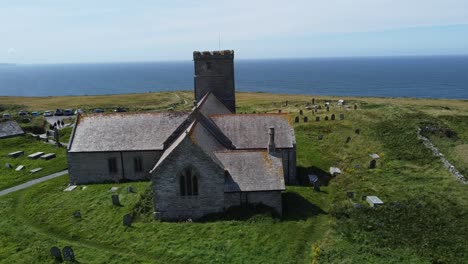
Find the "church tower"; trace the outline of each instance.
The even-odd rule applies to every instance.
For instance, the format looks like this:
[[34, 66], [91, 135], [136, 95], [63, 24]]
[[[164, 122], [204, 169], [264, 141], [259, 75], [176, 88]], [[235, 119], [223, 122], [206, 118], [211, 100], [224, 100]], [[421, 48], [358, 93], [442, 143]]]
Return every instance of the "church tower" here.
[[222, 51], [215, 51], [211, 52], [207, 51], [202, 52], [196, 51], [193, 52], [193, 57], [195, 70], [194, 85], [195, 100], [199, 102], [207, 92], [211, 91], [220, 101], [222, 101], [231, 112], [235, 113], [235, 95], [234, 72], [234, 50], [224, 50]]

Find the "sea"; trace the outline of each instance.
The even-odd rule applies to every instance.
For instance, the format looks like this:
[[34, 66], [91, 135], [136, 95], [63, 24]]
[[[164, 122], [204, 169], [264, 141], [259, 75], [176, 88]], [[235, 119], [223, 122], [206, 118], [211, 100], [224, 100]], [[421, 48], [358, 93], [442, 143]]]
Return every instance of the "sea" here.
[[[426, 57], [375, 57], [353, 58], [315, 58], [293, 59], [235, 60], [235, 83], [237, 91], [261, 92], [287, 94], [390, 97], [440, 98], [468, 99], [468, 56], [428, 56]], [[194, 80], [194, 72], [193, 61], [173, 61], [167, 62], [53, 64], [0, 64], [0, 96], [50, 96], [122, 94], [162, 91], [193, 90]]]

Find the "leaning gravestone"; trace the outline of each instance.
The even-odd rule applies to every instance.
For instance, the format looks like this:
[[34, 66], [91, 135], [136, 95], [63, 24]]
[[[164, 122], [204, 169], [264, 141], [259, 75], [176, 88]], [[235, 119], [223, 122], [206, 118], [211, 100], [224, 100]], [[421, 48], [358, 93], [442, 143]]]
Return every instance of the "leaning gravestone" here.
[[123, 221], [123, 225], [126, 227], [131, 227], [131, 226], [133, 219], [132, 215], [130, 214], [126, 214], [125, 216], [124, 214]]
[[306, 115], [303, 119], [306, 124], [308, 121], [308, 117]]
[[119, 195], [117, 194], [113, 195], [112, 196], [112, 204], [115, 206], [121, 206], [119, 199]]
[[63, 257], [65, 261], [69, 261], [74, 262], [75, 260], [75, 256], [73, 250], [70, 246], [65, 246], [62, 251], [63, 253]]
[[325, 120], [328, 121], [329, 120], [328, 116], [325, 116]]
[[299, 117], [297, 115], [295, 118], [295, 123], [299, 123]]
[[318, 115], [316, 118], [316, 122], [319, 122], [320, 121], [320, 117]]
[[344, 114], [340, 114], [339, 116], [340, 120], [344, 120], [345, 118]]
[[331, 120], [335, 120], [335, 114], [332, 114], [331, 116]]
[[349, 135], [346, 140], [346, 144], [350, 142], [351, 141], [351, 137]]
[[61, 252], [59, 248], [55, 246], [54, 246], [50, 249], [50, 253], [52, 257], [55, 261], [60, 263], [64, 261], [63, 260]]
[[376, 160], [374, 159], [372, 160], [371, 161], [369, 167], [369, 169], [375, 169], [376, 167]]

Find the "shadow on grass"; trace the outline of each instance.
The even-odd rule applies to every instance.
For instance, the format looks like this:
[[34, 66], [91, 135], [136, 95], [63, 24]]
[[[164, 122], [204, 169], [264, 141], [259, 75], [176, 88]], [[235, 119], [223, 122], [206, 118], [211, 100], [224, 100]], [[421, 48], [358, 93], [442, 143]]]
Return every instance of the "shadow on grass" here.
[[309, 182], [308, 175], [317, 175], [319, 179], [322, 186], [327, 186], [332, 177], [325, 171], [318, 167], [314, 166], [308, 167], [304, 167], [298, 166], [297, 169], [300, 185], [304, 186], [308, 186], [312, 185]]
[[327, 214], [321, 208], [313, 204], [309, 201], [300, 195], [296, 193], [292, 192], [288, 192], [283, 194], [283, 214], [282, 221], [289, 221], [306, 220], [309, 218], [322, 214]]

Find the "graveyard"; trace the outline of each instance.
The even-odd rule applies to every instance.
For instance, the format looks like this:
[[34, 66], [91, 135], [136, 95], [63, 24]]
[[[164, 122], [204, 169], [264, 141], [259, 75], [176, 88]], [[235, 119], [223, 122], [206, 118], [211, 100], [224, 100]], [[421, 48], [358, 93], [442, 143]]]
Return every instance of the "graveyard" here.
[[[298, 171], [302, 182], [297, 186], [288, 186], [283, 196], [284, 215], [281, 219], [260, 208], [251, 208], [241, 212], [235, 211], [197, 221], [163, 222], [153, 220], [149, 188], [150, 182], [109, 183], [80, 186], [71, 191], [63, 191], [69, 186], [67, 175], [0, 197], [0, 246], [0, 263], [52, 263], [51, 248], [55, 246], [61, 250], [68, 245], [72, 248], [77, 262], [84, 263], [307, 263], [464, 263], [468, 257], [468, 184], [461, 183], [418, 138], [417, 131], [430, 140], [461, 174], [468, 176], [468, 102], [460, 100], [442, 100], [399, 98], [375, 98], [287, 95], [259, 93], [237, 93], [238, 113], [252, 113], [275, 112], [289, 113], [296, 134]], [[193, 92], [128, 94], [127, 95], [30, 98], [0, 97], [1, 104], [5, 106], [21, 103], [25, 109], [54, 109], [56, 104], [82, 109], [124, 107], [130, 111], [188, 110], [192, 106]], [[0, 140], [2, 162], [0, 189], [66, 168], [65, 150], [24, 136]], [[26, 158], [36, 152], [55, 153], [56, 157], [49, 160]], [[7, 153], [23, 150], [25, 154], [15, 158], [7, 157]], [[315, 188], [309, 182], [309, 174], [321, 184]], [[21, 175], [14, 174], [17, 165], [25, 165]], [[34, 174], [28, 171], [39, 167], [44, 168]], [[113, 204], [112, 195], [117, 195], [118, 205]], [[14, 168], [6, 170], [5, 163], [11, 163]], [[123, 225], [124, 215], [132, 215]], [[344, 100], [344, 105], [338, 105], [339, 99]], [[320, 105], [321, 109], [315, 110], [314, 105]]]

